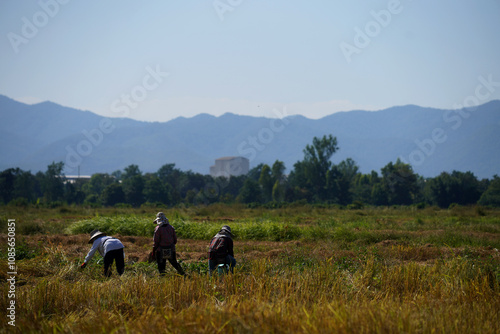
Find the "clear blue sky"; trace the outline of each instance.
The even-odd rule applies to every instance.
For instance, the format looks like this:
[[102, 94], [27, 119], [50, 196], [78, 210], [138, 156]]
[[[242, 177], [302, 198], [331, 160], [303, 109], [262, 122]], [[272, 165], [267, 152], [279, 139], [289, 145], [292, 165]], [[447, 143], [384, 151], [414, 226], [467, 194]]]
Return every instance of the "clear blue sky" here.
[[295, 0], [115, 1], [70, 1], [42, 0], [38, 1], [0, 1], [0, 94], [28, 103], [50, 100], [56, 103], [109, 116], [125, 116], [139, 120], [166, 121], [179, 116], [189, 117], [201, 113], [220, 115], [226, 112], [273, 117], [277, 116], [273, 109], [316, 119], [335, 112], [356, 109], [376, 110], [396, 105], [412, 104], [448, 109], [460, 104], [477, 101], [481, 103], [500, 98], [500, 0], [467, 0], [299, 1]]

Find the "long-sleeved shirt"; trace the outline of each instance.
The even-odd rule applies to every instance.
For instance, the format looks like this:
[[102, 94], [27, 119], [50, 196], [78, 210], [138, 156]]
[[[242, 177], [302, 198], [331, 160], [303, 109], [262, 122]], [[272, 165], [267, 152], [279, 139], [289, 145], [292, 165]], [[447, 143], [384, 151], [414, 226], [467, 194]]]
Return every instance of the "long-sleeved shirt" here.
[[169, 223], [164, 223], [164, 224], [156, 226], [154, 234], [154, 243], [153, 247], [155, 251], [159, 247], [172, 247], [172, 250], [175, 251], [175, 244], [177, 243], [177, 239], [175, 230]]
[[85, 263], [87, 263], [91, 260], [97, 250], [99, 252], [103, 258], [107, 252], [113, 250], [124, 248], [124, 247], [120, 240], [113, 238], [109, 236], [101, 236], [94, 241], [90, 250], [85, 258]]
[[210, 245], [214, 244], [214, 246], [218, 249], [209, 251], [209, 259], [214, 260], [216, 256], [226, 255], [230, 255], [234, 257], [233, 245], [233, 241], [230, 235], [226, 233], [218, 232], [212, 239]]

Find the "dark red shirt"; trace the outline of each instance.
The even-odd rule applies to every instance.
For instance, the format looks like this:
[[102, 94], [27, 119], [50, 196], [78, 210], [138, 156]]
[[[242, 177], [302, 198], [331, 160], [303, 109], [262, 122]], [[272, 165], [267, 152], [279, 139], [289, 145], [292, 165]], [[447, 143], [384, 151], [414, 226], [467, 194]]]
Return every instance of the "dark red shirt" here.
[[156, 226], [154, 234], [154, 247], [155, 251], [159, 247], [172, 247], [173, 250], [175, 250], [175, 244], [177, 243], [177, 239], [176, 235], [175, 230], [170, 224], [165, 224]]
[[218, 257], [223, 256], [230, 255], [234, 257], [233, 244], [233, 240], [229, 235], [218, 233], [211, 241], [209, 249], [209, 259], [214, 260]]

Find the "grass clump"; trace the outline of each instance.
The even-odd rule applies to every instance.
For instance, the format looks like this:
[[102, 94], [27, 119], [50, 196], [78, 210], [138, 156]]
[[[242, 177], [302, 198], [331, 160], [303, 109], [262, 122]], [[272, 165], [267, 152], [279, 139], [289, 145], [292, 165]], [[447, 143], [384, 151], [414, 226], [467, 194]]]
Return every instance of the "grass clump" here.
[[128, 236], [150, 236], [153, 234], [155, 226], [151, 221], [144, 218], [140, 218], [135, 216], [131, 216], [119, 215], [120, 216], [108, 217], [95, 217], [95, 218], [78, 221], [66, 228], [66, 232], [70, 234], [87, 234], [96, 229], [98, 229], [109, 234], [118, 234]]

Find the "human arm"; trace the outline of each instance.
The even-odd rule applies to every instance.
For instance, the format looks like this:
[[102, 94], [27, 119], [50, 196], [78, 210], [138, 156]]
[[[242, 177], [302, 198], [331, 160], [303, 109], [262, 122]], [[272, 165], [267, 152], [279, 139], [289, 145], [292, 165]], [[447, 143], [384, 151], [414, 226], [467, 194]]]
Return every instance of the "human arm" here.
[[153, 252], [154, 254], [159, 246], [161, 238], [158, 226], [155, 229], [153, 239]]
[[[93, 244], [86, 257], [85, 256], [84, 264], [87, 264], [92, 258], [100, 245], [101, 241], [101, 238], [99, 238], [93, 242]], [[83, 264], [82, 267], [84, 267]]]
[[230, 238], [228, 238], [227, 247], [228, 254], [232, 256], [233, 257], [234, 257], [233, 244], [233, 240]]
[[177, 242], [177, 238], [176, 233], [174, 228], [172, 226], [173, 234], [173, 244], [175, 245]]

